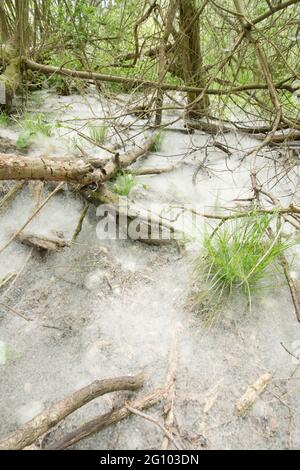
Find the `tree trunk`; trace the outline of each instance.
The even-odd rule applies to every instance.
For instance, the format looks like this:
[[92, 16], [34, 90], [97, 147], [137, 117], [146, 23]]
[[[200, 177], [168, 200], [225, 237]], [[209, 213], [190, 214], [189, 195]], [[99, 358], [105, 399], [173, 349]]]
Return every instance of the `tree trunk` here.
[[[182, 69], [182, 74], [186, 85], [192, 86], [203, 87], [205, 83], [205, 78], [200, 47], [200, 28], [199, 15], [195, 4], [195, 0], [179, 0], [179, 13], [180, 41], [180, 54]], [[188, 92], [188, 104], [187, 119], [193, 119], [205, 116], [209, 105], [208, 97], [205, 96], [195, 104], [193, 104], [199, 94], [194, 92]]]

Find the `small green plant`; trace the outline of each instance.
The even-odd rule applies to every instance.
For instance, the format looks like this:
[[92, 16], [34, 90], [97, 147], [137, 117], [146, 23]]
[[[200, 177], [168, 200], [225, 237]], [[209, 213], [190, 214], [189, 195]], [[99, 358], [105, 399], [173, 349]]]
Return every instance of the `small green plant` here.
[[102, 144], [105, 140], [107, 136], [108, 128], [107, 126], [89, 126], [89, 133], [91, 138], [94, 142], [98, 144]]
[[116, 194], [123, 196], [128, 196], [133, 187], [137, 185], [136, 179], [133, 174], [127, 173], [122, 173], [117, 176], [117, 177], [113, 186], [113, 189]]
[[156, 152], [160, 151], [161, 148], [164, 135], [164, 134], [163, 130], [159, 130], [159, 131], [156, 135], [154, 142], [150, 149], [150, 151], [154, 151]]
[[3, 127], [7, 127], [9, 123], [9, 117], [5, 112], [1, 111], [0, 112], [0, 126]]
[[25, 113], [21, 122], [20, 121], [20, 125], [22, 128], [33, 136], [37, 134], [41, 134], [46, 136], [50, 136], [51, 134], [52, 127], [51, 122], [50, 124], [42, 113], [38, 113], [31, 115], [27, 113]]
[[17, 148], [21, 149], [25, 149], [29, 147], [32, 135], [34, 135], [30, 132], [26, 131], [23, 131], [19, 136], [16, 142], [16, 144]]
[[295, 244], [295, 241], [288, 240], [282, 241], [280, 237], [280, 230], [273, 239], [269, 231], [271, 222], [274, 216], [253, 213], [246, 217], [226, 221], [216, 230], [204, 236], [204, 254], [196, 260], [195, 269], [195, 275], [199, 278], [204, 273], [212, 291], [219, 294], [219, 298], [225, 293], [230, 294], [236, 289], [244, 292], [248, 295], [251, 306], [251, 295], [254, 289], [258, 287], [266, 275], [267, 270], [272, 264], [275, 269], [276, 263], [285, 250]]

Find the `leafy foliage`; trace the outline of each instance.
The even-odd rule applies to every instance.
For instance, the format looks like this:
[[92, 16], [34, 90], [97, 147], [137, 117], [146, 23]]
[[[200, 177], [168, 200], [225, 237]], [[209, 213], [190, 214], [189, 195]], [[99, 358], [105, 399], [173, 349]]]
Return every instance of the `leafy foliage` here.
[[20, 124], [23, 129], [24, 129], [33, 136], [33, 135], [40, 134], [47, 136], [51, 136], [52, 125], [47, 120], [44, 116], [43, 114], [39, 113], [33, 114], [35, 115], [30, 115], [27, 113], [25, 113], [22, 121]]

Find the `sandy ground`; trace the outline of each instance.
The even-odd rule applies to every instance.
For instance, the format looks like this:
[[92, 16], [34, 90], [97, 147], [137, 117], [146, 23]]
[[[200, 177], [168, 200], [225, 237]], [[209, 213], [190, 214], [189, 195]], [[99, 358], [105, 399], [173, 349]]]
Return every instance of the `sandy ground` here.
[[[146, 380], [142, 394], [165, 382], [173, 333], [179, 321], [182, 326], [178, 350], [175, 416], [182, 443], [186, 448], [213, 449], [283, 449], [300, 447], [299, 379], [300, 369], [296, 359], [286, 352], [281, 343], [295, 355], [300, 354], [300, 331], [288, 290], [282, 277], [271, 275], [267, 287], [253, 298], [251, 312], [246, 298], [236, 296], [224, 304], [212, 326], [208, 328], [205, 321], [205, 307], [193, 308], [191, 300], [195, 287], [192, 281], [193, 261], [201, 248], [203, 221], [198, 221], [193, 240], [180, 253], [175, 246], [156, 247], [126, 240], [102, 240], [99, 219], [91, 207], [76, 244], [58, 254], [41, 255], [15, 242], [0, 255], [0, 280], [9, 273], [23, 269], [14, 286], [8, 291], [9, 285], [0, 291], [0, 359], [1, 379], [0, 436], [4, 437], [50, 404], [96, 379], [145, 372]], [[142, 159], [136, 166], [178, 165], [173, 172], [139, 179], [140, 184], [130, 197], [145, 207], [155, 204], [155, 209], [171, 204], [196, 204], [199, 210], [212, 211], [231, 204], [234, 198], [244, 198], [250, 195], [249, 161], [240, 165], [239, 150], [228, 162], [220, 151], [211, 148], [194, 186], [192, 182], [193, 173], [206, 154], [199, 148], [207, 142], [207, 136], [200, 133], [188, 136], [178, 132], [166, 132], [161, 151]], [[162, 441], [161, 431], [153, 424], [135, 416], [75, 445], [76, 449], [159, 449]], [[52, 199], [30, 226], [31, 231], [48, 234], [61, 230], [67, 240], [72, 236], [84, 203], [66, 191]], [[53, 119], [76, 119], [72, 125], [79, 127], [76, 117], [102, 116], [108, 104], [101, 105], [92, 94], [83, 101], [80, 96], [62, 97], [43, 92], [36, 94], [32, 105], [43, 102], [42, 111], [50, 110]], [[31, 188], [25, 187], [6, 211], [1, 213], [0, 248], [29, 215], [34, 203]], [[115, 394], [97, 399], [68, 418], [47, 437], [49, 442], [91, 418], [109, 410], [116, 400], [125, 395]], [[266, 372], [272, 374], [272, 380], [244, 418], [237, 415], [235, 404], [250, 385]], [[32, 154], [68, 154], [70, 134], [65, 129], [57, 128], [55, 137], [37, 139], [30, 150]], [[276, 187], [277, 194], [284, 198], [299, 185], [296, 170], [291, 181], [282, 180]], [[243, 149], [255, 145], [255, 140], [229, 134], [226, 141]], [[272, 178], [272, 172], [265, 159], [261, 159], [261, 181]], [[16, 138], [16, 129], [0, 129], [0, 136]], [[156, 407], [148, 412], [160, 419], [162, 407]], [[294, 277], [298, 277], [296, 252]], [[27, 321], [14, 312], [20, 312], [32, 321]], [[102, 156], [99, 149], [88, 149]]]

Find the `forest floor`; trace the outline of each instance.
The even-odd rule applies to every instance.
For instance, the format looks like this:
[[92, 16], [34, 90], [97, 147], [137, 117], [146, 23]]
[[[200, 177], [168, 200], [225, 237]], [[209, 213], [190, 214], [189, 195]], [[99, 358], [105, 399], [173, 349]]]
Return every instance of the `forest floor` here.
[[[174, 330], [179, 321], [182, 326], [179, 339], [174, 410], [181, 441], [187, 449], [294, 449], [300, 447], [300, 363], [283, 348], [299, 355], [300, 333], [289, 291], [282, 276], [272, 273], [265, 288], [254, 295], [250, 312], [247, 298], [237, 295], [225, 302], [212, 325], [207, 327], [205, 305], [193, 306], [192, 295], [196, 287], [192, 281], [194, 259], [200, 252], [204, 225], [200, 223], [192, 241], [180, 250], [175, 246], [151, 246], [135, 241], [102, 239], [95, 210], [90, 208], [78, 238], [72, 246], [59, 253], [43, 255], [14, 241], [0, 256], [0, 279], [11, 272], [22, 271], [12, 288], [6, 287], [0, 291], [0, 344], [2, 348], [0, 394], [0, 437], [4, 437], [52, 403], [96, 379], [146, 372], [146, 381], [141, 394], [165, 382]], [[204, 147], [211, 137], [199, 131], [189, 135], [173, 130], [166, 130], [160, 150], [140, 159], [135, 167], [155, 167], [177, 164], [173, 171], [159, 175], [138, 177], [138, 184], [129, 197], [145, 207], [152, 203], [159, 207], [170, 204], [196, 204], [198, 209], [212, 212], [232, 205], [234, 199], [247, 199], [251, 194], [248, 160], [241, 161], [242, 152], [257, 144], [256, 139], [240, 134], [224, 134], [220, 139], [237, 148], [232, 157], [225, 159], [224, 153], [212, 147], [205, 156]], [[59, 97], [52, 92], [34, 92], [28, 111], [48, 112], [50, 118], [78, 129], [82, 124], [78, 119], [99, 117], [105, 113], [119, 111], [120, 103], [101, 103], [94, 94]], [[137, 416], [131, 417], [75, 445], [75, 449], [160, 449], [163, 434], [155, 425]], [[60, 231], [66, 239], [71, 239], [84, 204], [82, 200], [68, 190], [54, 196], [31, 224], [30, 230], [45, 235]], [[23, 188], [1, 216], [0, 247], [30, 214], [34, 206], [33, 185]], [[115, 395], [106, 395], [75, 412], [46, 437], [49, 442], [93, 417], [109, 411], [116, 402]], [[75, 132], [57, 126], [55, 137], [37, 138], [28, 151], [29, 155], [68, 155]], [[245, 416], [238, 416], [235, 403], [259, 377], [268, 372], [273, 378]], [[285, 199], [298, 184], [296, 169], [292, 181], [283, 179], [276, 186], [276, 194]], [[274, 170], [265, 158], [260, 158], [261, 180], [272, 181]], [[0, 137], [17, 139], [16, 129], [0, 128]], [[202, 159], [206, 159], [193, 185], [193, 175]], [[86, 151], [102, 156], [104, 151], [91, 146]], [[148, 414], [161, 417], [160, 407], [149, 409]], [[183, 128], [180, 120], [175, 126]]]

